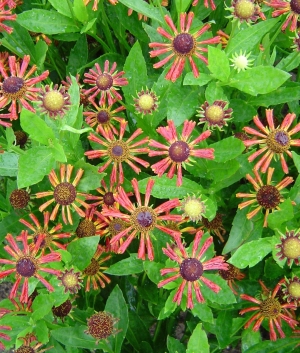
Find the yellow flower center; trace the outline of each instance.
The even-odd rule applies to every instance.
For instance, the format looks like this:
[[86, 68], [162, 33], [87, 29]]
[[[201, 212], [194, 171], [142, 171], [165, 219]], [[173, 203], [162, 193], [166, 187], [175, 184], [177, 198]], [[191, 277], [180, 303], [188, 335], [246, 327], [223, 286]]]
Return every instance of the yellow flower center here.
[[260, 309], [261, 313], [265, 318], [274, 319], [278, 317], [281, 311], [281, 306], [277, 299], [273, 298], [269, 298], [265, 300], [260, 304]]
[[45, 109], [56, 112], [60, 110], [64, 107], [65, 102], [64, 100], [64, 96], [58, 91], [53, 90], [44, 94], [43, 102]]
[[152, 96], [148, 94], [143, 94], [145, 95], [140, 96], [138, 100], [138, 103], [141, 109], [145, 110], [149, 110], [152, 109], [155, 103], [155, 102]]
[[254, 15], [255, 11], [255, 6], [253, 2], [248, 0], [241, 0], [236, 3], [235, 8], [236, 16], [241, 19], [245, 20], [249, 19]]
[[224, 112], [222, 108], [220, 106], [216, 105], [212, 105], [208, 107], [207, 108], [205, 112], [206, 119], [213, 123], [217, 123], [222, 121], [224, 118]]
[[298, 282], [291, 282], [288, 287], [288, 291], [291, 296], [295, 298], [300, 298], [300, 283]]
[[300, 243], [299, 239], [295, 238], [290, 238], [285, 240], [284, 241], [282, 251], [285, 256], [290, 259], [297, 259], [299, 256], [300, 258]]

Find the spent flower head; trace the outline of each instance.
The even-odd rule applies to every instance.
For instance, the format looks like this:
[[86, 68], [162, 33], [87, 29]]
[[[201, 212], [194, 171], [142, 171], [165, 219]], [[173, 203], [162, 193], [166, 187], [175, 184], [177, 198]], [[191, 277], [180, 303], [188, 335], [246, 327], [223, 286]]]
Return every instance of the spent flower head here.
[[142, 89], [141, 91], [137, 92], [137, 97], [133, 97], [134, 101], [134, 103], [135, 111], [143, 116], [146, 115], [150, 115], [158, 109], [158, 98], [154, 92], [146, 87], [146, 90]]
[[205, 124], [204, 127], [209, 129], [217, 127], [220, 131], [225, 126], [227, 126], [227, 122], [233, 118], [231, 118], [232, 112], [232, 108], [227, 109], [228, 102], [220, 100], [217, 100], [210, 104], [206, 101], [204, 103], [197, 112], [200, 114], [196, 115], [200, 117], [199, 124]]

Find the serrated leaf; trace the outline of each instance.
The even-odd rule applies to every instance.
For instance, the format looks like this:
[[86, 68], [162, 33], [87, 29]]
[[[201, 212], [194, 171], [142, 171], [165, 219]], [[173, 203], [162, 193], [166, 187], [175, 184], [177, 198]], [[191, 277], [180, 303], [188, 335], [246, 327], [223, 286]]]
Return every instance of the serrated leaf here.
[[116, 263], [109, 267], [105, 272], [106, 273], [111, 275], [115, 275], [119, 276], [140, 273], [144, 271], [143, 265], [143, 261], [142, 260], [137, 258], [137, 254], [130, 254], [130, 257], [126, 259], [120, 261]]
[[120, 0], [118, 1], [126, 6], [126, 7], [131, 9], [138, 13], [140, 13], [150, 18], [159, 22], [162, 22], [162, 16], [159, 10], [146, 2], [142, 1], [138, 1], [126, 0]]
[[199, 323], [194, 330], [188, 342], [186, 353], [208, 353], [210, 352], [208, 340], [206, 333], [202, 328], [202, 323]]
[[100, 237], [98, 236], [90, 236], [92, 237], [88, 237], [77, 239], [70, 243], [67, 248], [68, 252], [72, 255], [72, 263], [74, 263], [79, 270], [82, 271], [89, 265], [92, 258], [96, 251], [99, 241]]
[[253, 105], [267, 107], [274, 105], [276, 105], [300, 100], [300, 85], [295, 83], [294, 87], [280, 87], [275, 91], [267, 94], [256, 96], [258, 97], [250, 97], [248, 103]]
[[[215, 162], [224, 163], [241, 155], [245, 148], [245, 147], [242, 141], [238, 139], [233, 136], [226, 138], [209, 146], [210, 148], [214, 148], [214, 160], [211, 162]], [[211, 161], [208, 161], [208, 165], [209, 163]]]

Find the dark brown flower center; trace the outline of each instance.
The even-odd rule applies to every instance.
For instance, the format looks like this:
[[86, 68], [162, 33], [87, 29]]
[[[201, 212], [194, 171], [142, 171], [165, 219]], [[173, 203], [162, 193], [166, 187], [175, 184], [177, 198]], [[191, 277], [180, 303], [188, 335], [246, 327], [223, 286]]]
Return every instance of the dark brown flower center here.
[[92, 221], [88, 219], [85, 219], [81, 220], [76, 230], [76, 233], [79, 238], [94, 236], [96, 232], [96, 227]]
[[109, 90], [113, 85], [113, 79], [111, 75], [107, 73], [103, 73], [97, 77], [96, 84], [99, 89], [103, 91]]
[[13, 190], [10, 196], [9, 200], [13, 208], [17, 209], [21, 209], [26, 208], [30, 200], [30, 196], [26, 190], [20, 189], [18, 190]]
[[104, 203], [108, 206], [112, 206], [115, 202], [115, 200], [112, 192], [107, 192], [103, 197], [103, 199]]
[[280, 194], [278, 190], [275, 186], [269, 185], [263, 185], [258, 191], [256, 197], [258, 202], [260, 206], [264, 207], [266, 209], [272, 209], [276, 208], [279, 205], [280, 201]]
[[103, 110], [101, 110], [97, 115], [97, 119], [98, 123], [103, 124], [107, 123], [110, 119], [110, 117], [107, 111]]
[[66, 317], [70, 312], [72, 309], [72, 304], [70, 300], [69, 299], [57, 307], [53, 307], [52, 310], [53, 315], [57, 317], [62, 318]]
[[16, 265], [16, 272], [23, 277], [30, 277], [34, 275], [37, 269], [35, 262], [31, 259], [26, 257], [22, 257], [24, 258], [19, 259]]
[[288, 134], [284, 131], [282, 130], [275, 130], [270, 132], [268, 136], [266, 141], [267, 145], [272, 152], [277, 153], [282, 153], [290, 148], [290, 138]]
[[232, 280], [236, 279], [237, 276], [239, 272], [239, 269], [232, 265], [228, 263], [228, 270], [219, 270], [219, 273], [223, 279], [228, 280]]
[[203, 272], [203, 266], [201, 262], [195, 258], [190, 258], [183, 260], [180, 266], [180, 273], [183, 279], [187, 280], [188, 281], [195, 281], [199, 279], [202, 276]]
[[177, 163], [179, 163], [183, 162], [188, 159], [190, 153], [190, 149], [187, 143], [183, 141], [177, 141], [173, 143], [172, 144], [169, 149], [169, 155], [172, 160]]
[[62, 182], [55, 187], [54, 192], [54, 197], [55, 201], [61, 205], [69, 205], [73, 203], [76, 198], [76, 190], [74, 186], [70, 183], [66, 182]]
[[291, 10], [297, 14], [300, 14], [300, 1], [298, 0], [291, 0], [290, 3]]
[[3, 94], [12, 98], [12, 99], [16, 99], [22, 96], [24, 92], [24, 88], [26, 89], [25, 84], [23, 79], [19, 77], [15, 77], [13, 76], [5, 79], [4, 80], [2, 86]]
[[214, 230], [220, 228], [222, 225], [222, 215], [219, 213], [217, 213], [215, 217], [212, 221], [210, 221], [206, 218], [204, 217], [202, 218], [202, 222], [205, 227], [210, 230]]
[[105, 339], [110, 336], [113, 332], [113, 326], [114, 324], [112, 316], [108, 313], [104, 312], [98, 312], [90, 317], [87, 322], [88, 328], [88, 333], [97, 339]]
[[173, 43], [173, 47], [175, 51], [178, 55], [187, 56], [191, 55], [194, 51], [195, 46], [195, 42], [193, 36], [187, 33], [180, 33], [174, 38]]
[[119, 157], [123, 155], [123, 147], [119, 145], [116, 145], [118, 146], [114, 146], [112, 149], [112, 153], [116, 156]]
[[129, 149], [125, 141], [113, 141], [108, 147], [108, 154], [113, 161], [116, 162], [121, 162], [126, 160], [129, 156]]
[[156, 225], [156, 221], [157, 217], [155, 213], [150, 207], [143, 206], [135, 209], [135, 210], [132, 214], [131, 220], [134, 225], [136, 230], [141, 231], [148, 231], [154, 229]]
[[23, 346], [20, 346], [16, 351], [15, 349], [15, 353], [35, 353], [35, 351], [32, 347], [21, 345]]
[[100, 269], [100, 265], [99, 265], [98, 261], [93, 258], [92, 258], [90, 263], [83, 272], [84, 275], [88, 276], [92, 276], [97, 274]]
[[147, 227], [151, 226], [152, 222], [153, 222], [152, 215], [149, 211], [145, 211], [143, 212], [139, 212], [137, 215], [137, 220], [139, 224], [143, 227]]
[[260, 311], [263, 317], [267, 318], [274, 319], [278, 317], [281, 311], [281, 306], [279, 302], [274, 298], [269, 298], [265, 300], [260, 304]]
[[22, 131], [15, 131], [14, 134], [16, 138], [16, 145], [21, 147], [22, 148], [24, 147], [28, 139], [28, 137], [26, 133]]

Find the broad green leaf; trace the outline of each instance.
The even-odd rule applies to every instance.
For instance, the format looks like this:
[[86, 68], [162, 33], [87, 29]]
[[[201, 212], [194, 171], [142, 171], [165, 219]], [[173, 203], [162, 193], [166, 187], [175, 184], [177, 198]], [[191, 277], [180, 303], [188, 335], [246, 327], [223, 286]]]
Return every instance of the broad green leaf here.
[[74, 22], [73, 20], [57, 12], [53, 11], [49, 11], [42, 9], [32, 9], [18, 14], [17, 21], [18, 23], [30, 31], [47, 34], [67, 33], [78, 32], [80, 29]]
[[300, 58], [299, 53], [298, 51], [294, 51], [282, 59], [276, 66], [276, 68], [289, 72], [296, 68], [298, 68], [300, 63]]
[[138, 351], [142, 351], [144, 352], [141, 348], [141, 344], [144, 340], [145, 341], [151, 342], [151, 337], [149, 332], [145, 326], [144, 322], [140, 317], [135, 311], [129, 311], [128, 315], [129, 317], [129, 324], [126, 335], [126, 338], [134, 348]]
[[51, 141], [51, 140], [49, 141], [51, 150], [54, 158], [55, 158], [56, 161], [64, 163], [67, 162], [67, 159], [62, 145], [55, 139], [56, 140]]
[[220, 348], [226, 348], [229, 344], [231, 341], [232, 321], [233, 315], [232, 311], [228, 310], [222, 310], [221, 312], [220, 310], [216, 321], [216, 336], [219, 343]]
[[221, 49], [209, 46], [208, 49], [208, 67], [213, 76], [217, 79], [223, 82], [227, 82], [228, 79], [230, 74], [230, 67], [228, 58], [224, 51], [221, 50]]
[[190, 4], [190, 0], [176, 0], [175, 3], [178, 15], [179, 14], [185, 12], [188, 8]]
[[37, 337], [38, 342], [44, 343], [45, 344], [49, 342], [49, 330], [46, 324], [46, 321], [42, 320], [39, 320], [36, 325], [35, 332], [35, 333]]
[[290, 87], [290, 85], [286, 87], [280, 87], [276, 90], [273, 92], [255, 97], [250, 97], [248, 103], [257, 106], [269, 107], [269, 106], [281, 104], [300, 100], [300, 85], [295, 83], [294, 82], [294, 87]]
[[205, 85], [213, 79], [211, 75], [200, 73], [200, 74], [198, 78], [195, 78], [193, 73], [191, 72], [190, 72], [186, 74], [184, 78], [183, 85], [192, 85], [203, 86]]
[[72, 255], [72, 261], [80, 271], [84, 270], [90, 263], [91, 260], [96, 251], [99, 241], [100, 237], [98, 236], [90, 236], [92, 237], [87, 237], [79, 239], [77, 239], [70, 243], [67, 248], [68, 252]]
[[18, 165], [19, 155], [18, 155], [14, 153], [5, 152], [0, 154], [0, 176], [6, 176], [13, 177], [17, 176], [18, 172]]
[[160, 270], [166, 266], [163, 264], [152, 261], [145, 260], [147, 261], [143, 261], [143, 263], [144, 269], [149, 278], [153, 283], [157, 284], [163, 279], [161, 275], [160, 274]]
[[36, 43], [35, 48], [37, 64], [37, 67], [41, 70], [43, 70], [47, 52], [48, 51], [48, 47], [47, 43], [44, 40], [40, 40]]
[[164, 307], [160, 311], [158, 319], [161, 320], [162, 320], [168, 317], [175, 311], [178, 306], [177, 303], [174, 302], [173, 299], [178, 289], [176, 288], [175, 290], [171, 291], [168, 298], [165, 303]]
[[[49, 300], [52, 300], [54, 306], [58, 306], [65, 302], [69, 297], [69, 293], [68, 290], [65, 294], [65, 288], [62, 284], [62, 283], [56, 276], [52, 276], [49, 281], [49, 283], [53, 286], [55, 290], [53, 292], [49, 293]], [[67, 251], [59, 250], [60, 253], [63, 252], [70, 254]], [[63, 257], [62, 260], [63, 261], [64, 261]]]
[[78, 185], [78, 190], [82, 191], [83, 192], [88, 192], [92, 190], [94, 190], [100, 186], [100, 183], [103, 178], [106, 174], [104, 173], [98, 173], [99, 168], [83, 161], [82, 159], [75, 164], [75, 169], [81, 168], [84, 169], [84, 173]]
[[259, 331], [258, 332], [254, 332], [252, 328], [247, 328], [249, 329], [244, 329], [242, 332], [242, 352], [244, 352], [248, 349], [257, 344], [261, 343], [261, 335]]
[[212, 104], [215, 102], [213, 101], [219, 100], [228, 101], [228, 99], [221, 86], [217, 85], [216, 81], [211, 81], [207, 86], [207, 87], [205, 91], [205, 99], [209, 102], [207, 103]]
[[286, 338], [280, 339], [276, 341], [266, 341], [260, 342], [251, 347], [245, 351], [242, 352], [245, 353], [288, 353], [292, 352], [299, 343], [299, 338], [293, 338], [290, 337]]
[[206, 333], [202, 328], [202, 323], [199, 323], [194, 330], [188, 342], [186, 353], [208, 353], [210, 352], [208, 340]]
[[169, 353], [184, 353], [186, 352], [185, 347], [179, 340], [168, 335], [167, 338], [167, 346]]
[[293, 219], [294, 217], [294, 209], [291, 201], [288, 197], [282, 204], [281, 202], [279, 206], [279, 210], [274, 210], [268, 217], [268, 227], [275, 230], [275, 229], [280, 227], [283, 223]]
[[110, 336], [109, 335], [108, 340], [113, 349], [114, 352], [117, 353], [121, 352], [122, 344], [127, 332], [129, 318], [128, 320], [128, 309], [127, 304], [124, 298], [123, 294], [118, 285], [116, 285], [108, 298], [105, 307], [105, 311], [110, 313], [115, 317], [113, 318], [119, 319], [115, 325], [114, 324], [115, 329], [119, 331], [116, 335]]
[[32, 319], [36, 321], [41, 319], [50, 312], [53, 306], [54, 302], [53, 298], [50, 297], [49, 294], [39, 294], [34, 300], [32, 305], [33, 311], [32, 316], [31, 314]]
[[[266, 278], [271, 279], [275, 279], [280, 277], [284, 277], [285, 273], [284, 271], [272, 257], [269, 257], [266, 261], [265, 259], [264, 270], [264, 274]], [[274, 245], [272, 251], [274, 250], [274, 246], [276, 245], [276, 241], [273, 236], [273, 238], [272, 240]], [[275, 249], [277, 254], [280, 250], [281, 249], [276, 248]]]
[[299, 155], [294, 151], [292, 151], [293, 160], [298, 172], [299, 174], [300, 172], [300, 155]]
[[238, 122], [247, 122], [253, 119], [253, 118], [257, 113], [257, 112], [253, 107], [253, 106], [241, 99], [231, 99], [230, 102], [229, 107], [233, 109], [232, 115], [233, 119], [232, 121], [233, 123]]
[[[211, 162], [217, 162], [224, 163], [241, 155], [245, 148], [245, 147], [242, 141], [232, 136], [231, 137], [223, 139], [220, 141], [210, 145], [209, 147], [214, 149], [215, 150], [214, 155], [215, 159]], [[208, 165], [209, 163], [211, 161], [208, 161]]]
[[85, 34], [82, 34], [77, 41], [73, 48], [71, 49], [67, 67], [65, 72], [74, 76], [78, 73], [78, 69], [85, 65], [87, 63], [88, 57], [88, 48], [86, 36]]
[[208, 322], [212, 324], [213, 324], [214, 320], [212, 311], [209, 306], [205, 303], [201, 303], [195, 302], [194, 304], [194, 308], [192, 309], [191, 310], [194, 316], [197, 316], [201, 321]]
[[143, 261], [142, 260], [137, 258], [137, 254], [130, 254], [130, 257], [126, 259], [120, 261], [116, 263], [109, 267], [110, 268], [105, 271], [105, 273], [112, 275], [120, 276], [125, 275], [129, 275], [139, 273], [144, 271], [143, 265]]
[[219, 292], [217, 293], [216, 293], [209, 288], [204, 284], [201, 287], [201, 291], [205, 300], [209, 300], [211, 302], [221, 304], [227, 304], [236, 303], [236, 298], [227, 284], [227, 282], [217, 274], [208, 274], [204, 272], [203, 276], [207, 278], [211, 281], [216, 284], [221, 288]]
[[83, 23], [87, 23], [85, 22], [88, 21], [88, 14], [87, 10], [86, 5], [85, 6], [83, 0], [74, 0], [73, 8], [74, 12], [75, 15], [78, 20]]
[[287, 80], [290, 78], [290, 74], [284, 71], [278, 69], [271, 66], [258, 66], [239, 73], [234, 76], [228, 84], [230, 86], [238, 89], [243, 92], [247, 93], [253, 96], [257, 96], [259, 94], [266, 94], [276, 90]]
[[[257, 240], [251, 241], [239, 247], [237, 250], [228, 261], [230, 263], [239, 268], [244, 268], [248, 266], [253, 267], [272, 251], [272, 237], [262, 238]], [[255, 251], [252, 250], [255, 249]]]
[[[75, 77], [71, 75], [71, 79], [72, 83], [69, 89], [68, 90], [69, 95], [70, 93], [71, 102], [71, 106], [67, 111], [62, 120], [63, 125], [67, 126], [74, 127], [74, 125], [78, 120], [78, 116], [77, 116], [80, 111], [79, 107], [80, 99], [79, 87]], [[79, 136], [70, 135], [70, 142], [71, 146], [75, 146], [79, 138]], [[82, 112], [81, 115], [81, 122], [82, 124], [83, 119]], [[81, 124], [80, 125], [81, 128]]]
[[52, 153], [51, 148], [43, 146], [35, 147], [28, 150], [22, 155], [20, 156], [19, 161], [18, 186], [18, 188], [23, 188], [37, 183], [41, 181], [45, 176], [49, 174], [54, 165], [55, 160]]
[[126, 0], [119, 0], [120, 3], [124, 4], [127, 8], [131, 8], [132, 9], [138, 13], [140, 13], [150, 18], [159, 22], [163, 22], [162, 20], [162, 16], [158, 8], [156, 8], [152, 6], [146, 2], [142, 1], [138, 1]]
[[70, 8], [68, 4], [68, 1], [56, 0], [49, 0], [49, 1], [54, 8], [61, 14], [68, 17], [72, 18], [72, 14]]

